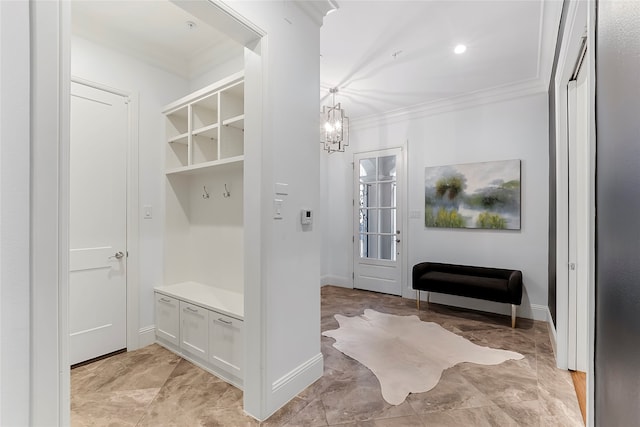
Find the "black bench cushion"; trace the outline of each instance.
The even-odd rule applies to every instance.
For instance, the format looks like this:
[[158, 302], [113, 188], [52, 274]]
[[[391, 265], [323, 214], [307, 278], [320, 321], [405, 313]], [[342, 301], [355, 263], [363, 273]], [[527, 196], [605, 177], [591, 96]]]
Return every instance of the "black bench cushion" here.
[[417, 290], [430, 291], [488, 300], [519, 305], [522, 298], [522, 271], [516, 270], [428, 262], [423, 262], [414, 265], [412, 273], [413, 288]]

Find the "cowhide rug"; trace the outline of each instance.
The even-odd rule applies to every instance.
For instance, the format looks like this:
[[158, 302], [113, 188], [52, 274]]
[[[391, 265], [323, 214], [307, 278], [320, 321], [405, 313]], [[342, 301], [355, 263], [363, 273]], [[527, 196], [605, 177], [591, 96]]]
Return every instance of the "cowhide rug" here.
[[486, 365], [495, 365], [511, 359], [518, 360], [525, 357], [519, 353], [476, 345], [464, 338], [446, 330], [436, 323], [421, 321], [416, 315], [400, 316], [382, 313], [367, 308], [362, 315], [350, 318], [336, 313], [335, 317], [341, 327], [337, 329], [323, 332], [322, 335], [336, 339], [333, 345], [338, 350], [362, 363], [376, 375], [381, 385], [383, 398], [390, 404], [398, 405], [404, 401], [409, 393], [420, 393], [428, 391], [437, 385], [444, 370], [463, 362], [469, 362]]

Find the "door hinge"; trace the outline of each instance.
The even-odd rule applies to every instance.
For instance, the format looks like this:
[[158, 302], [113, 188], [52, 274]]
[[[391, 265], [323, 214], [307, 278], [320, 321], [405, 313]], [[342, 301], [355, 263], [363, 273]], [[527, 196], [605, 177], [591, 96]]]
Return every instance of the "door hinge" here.
[[128, 251], [126, 251], [126, 252], [126, 256], [128, 259], [129, 255]]
[[352, 272], [352, 280], [355, 280], [355, 274], [356, 273]]
[[356, 242], [355, 241], [355, 236], [352, 236], [352, 243]]

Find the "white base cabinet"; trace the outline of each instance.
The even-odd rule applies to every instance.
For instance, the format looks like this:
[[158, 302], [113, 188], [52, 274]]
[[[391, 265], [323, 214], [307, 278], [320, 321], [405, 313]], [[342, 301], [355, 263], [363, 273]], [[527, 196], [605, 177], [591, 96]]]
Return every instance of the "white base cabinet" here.
[[156, 292], [155, 297], [156, 334], [156, 336], [177, 347], [179, 346], [179, 300]]
[[180, 346], [181, 350], [189, 353], [205, 361], [208, 359], [209, 351], [209, 339], [208, 328], [209, 310], [180, 300]]
[[[156, 329], [156, 341], [161, 345], [211, 373], [242, 389], [244, 356], [243, 351], [243, 320], [240, 315], [231, 316], [228, 308], [234, 306], [224, 298], [229, 298], [228, 291], [220, 290], [216, 293], [216, 288], [208, 287], [209, 298], [201, 298], [202, 304], [195, 304], [202, 291], [202, 286], [191, 288], [184, 284], [176, 287], [166, 286], [156, 288], [155, 295]], [[222, 308], [217, 311], [215, 306], [210, 305], [212, 301], [219, 302]], [[189, 288], [199, 291], [190, 293]]]
[[243, 321], [211, 311], [209, 313], [209, 361], [217, 367], [231, 373], [240, 378], [243, 378], [243, 344], [242, 340], [243, 334]]

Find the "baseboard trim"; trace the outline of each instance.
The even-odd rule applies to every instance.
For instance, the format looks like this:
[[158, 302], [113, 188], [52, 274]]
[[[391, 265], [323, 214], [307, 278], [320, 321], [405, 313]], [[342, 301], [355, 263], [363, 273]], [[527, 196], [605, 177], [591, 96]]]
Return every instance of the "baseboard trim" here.
[[531, 305], [531, 311], [533, 315], [532, 318], [535, 320], [543, 321], [548, 322], [549, 320], [548, 312], [548, 308], [546, 305], [532, 304]]
[[152, 325], [139, 329], [139, 348], [143, 348], [156, 342], [155, 335], [155, 325]]
[[[511, 309], [510, 304], [501, 303], [453, 295], [432, 293], [430, 297], [431, 302], [457, 307], [511, 316]], [[523, 304], [517, 307], [516, 317], [548, 322], [548, 307], [544, 305], [534, 304], [526, 305], [526, 301], [523, 300]], [[421, 291], [421, 300], [426, 300], [427, 291]], [[416, 299], [414, 294], [412, 299]]]
[[271, 395], [268, 400], [268, 414], [267, 418], [317, 380], [322, 377], [324, 368], [322, 353], [319, 353], [314, 356], [272, 383], [271, 391]]
[[547, 315], [548, 317], [547, 324], [549, 336], [554, 354], [555, 359], [557, 360], [557, 334], [556, 330], [551, 313], [548, 307], [547, 308]]
[[353, 289], [353, 281], [351, 278], [336, 276], [321, 276], [321, 286], [325, 286], [329, 285], [351, 289]]

